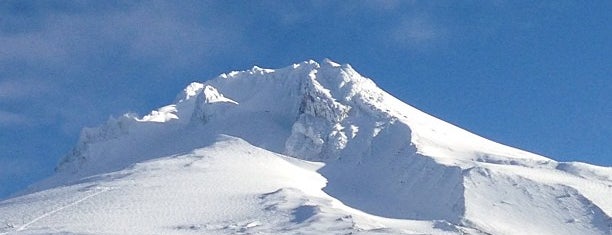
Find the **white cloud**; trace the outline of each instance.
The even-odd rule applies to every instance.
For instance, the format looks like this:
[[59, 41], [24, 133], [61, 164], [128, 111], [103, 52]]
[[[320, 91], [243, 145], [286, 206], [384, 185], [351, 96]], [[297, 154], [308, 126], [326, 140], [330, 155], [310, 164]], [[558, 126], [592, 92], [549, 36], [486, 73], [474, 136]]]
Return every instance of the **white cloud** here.
[[[13, 107], [23, 106], [25, 110], [19, 110], [20, 114], [3, 112], [0, 120], [1, 124], [11, 124], [20, 123], [26, 116], [37, 122], [69, 122], [80, 127], [89, 115], [107, 115], [112, 104], [100, 104], [97, 98], [104, 94], [114, 99], [116, 103], [126, 103], [132, 98], [124, 93], [142, 87], [136, 87], [153, 81], [147, 77], [135, 77], [113, 90], [109, 82], [121, 81], [117, 77], [127, 77], [133, 74], [140, 74], [137, 68], [125, 66], [129, 64], [134, 66], [147, 65], [147, 73], [169, 73], [201, 65], [223, 53], [228, 54], [241, 51], [244, 47], [240, 25], [234, 24], [223, 14], [208, 9], [208, 4], [200, 1], [196, 4], [184, 2], [148, 1], [117, 7], [108, 7], [99, 9], [89, 9], [87, 5], [73, 7], [78, 10], [59, 11], [54, 9], [36, 9], [37, 15], [36, 26], [31, 29], [14, 32], [0, 31], [0, 69], [9, 68], [0, 75], [0, 104], [7, 104]], [[125, 92], [114, 96], [112, 92]], [[177, 6], [177, 4], [192, 5], [198, 6]], [[8, 20], [9, 24], [19, 20]]]
[[[168, 64], [175, 64], [180, 65], [195, 59], [206, 59], [218, 52], [224, 50], [235, 49], [241, 46], [240, 29], [227, 24], [221, 17], [215, 14], [216, 18], [207, 16], [206, 7], [199, 7], [199, 15], [193, 15], [190, 10], [180, 9], [170, 2], [154, 1], [148, 1], [121, 10], [115, 9], [110, 9], [103, 13], [81, 12], [55, 12], [41, 17], [41, 26], [39, 30], [16, 34], [0, 34], [0, 62], [21, 61], [52, 66], [87, 64], [84, 58], [102, 55], [114, 47], [122, 47], [132, 58], [141, 60], [152, 59], [161, 59]], [[207, 17], [211, 18], [208, 20], [200, 20]]]
[[98, 27], [97, 32], [113, 41], [126, 44], [131, 57], [137, 59], [162, 59], [164, 66], [169, 64], [180, 66], [195, 60], [204, 60], [209, 59], [219, 52], [238, 49], [242, 46], [240, 29], [219, 18], [211, 19], [200, 22], [197, 16], [190, 18], [183, 16], [182, 10], [175, 9], [171, 6], [152, 4], [155, 6], [143, 5], [127, 13], [121, 12], [108, 16], [104, 16], [107, 23]]
[[411, 47], [417, 47], [426, 46], [430, 43], [432, 43], [439, 39], [443, 36], [444, 32], [441, 26], [437, 25], [431, 20], [425, 16], [416, 16], [409, 18], [405, 19], [398, 24], [395, 28], [393, 28], [390, 34], [392, 39], [395, 43]]

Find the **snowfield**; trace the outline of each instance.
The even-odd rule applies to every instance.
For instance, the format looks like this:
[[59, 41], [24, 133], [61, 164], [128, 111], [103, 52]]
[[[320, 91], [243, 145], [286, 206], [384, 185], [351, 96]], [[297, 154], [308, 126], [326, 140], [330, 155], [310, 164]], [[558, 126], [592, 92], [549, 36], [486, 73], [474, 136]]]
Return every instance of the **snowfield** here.
[[56, 174], [32, 186], [23, 193], [0, 203], [0, 234], [612, 234], [612, 168], [579, 163], [563, 163], [487, 140], [415, 109], [380, 89], [369, 79], [360, 75], [350, 66], [325, 60], [320, 63], [308, 61], [275, 70], [255, 67], [250, 70], [224, 74], [203, 83], [192, 83], [181, 92], [173, 103], [141, 117], [132, 113], [112, 119], [100, 127], [84, 129], [78, 143], [56, 168]]

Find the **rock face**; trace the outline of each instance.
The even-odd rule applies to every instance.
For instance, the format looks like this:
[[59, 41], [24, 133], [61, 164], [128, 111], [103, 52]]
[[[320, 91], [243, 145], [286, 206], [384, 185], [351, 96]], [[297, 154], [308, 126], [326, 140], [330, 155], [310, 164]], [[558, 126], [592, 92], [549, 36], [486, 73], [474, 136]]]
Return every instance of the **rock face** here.
[[[191, 232], [236, 233], [335, 233], [358, 232], [391, 233], [576, 234], [610, 234], [612, 225], [612, 169], [580, 163], [560, 163], [544, 157], [489, 141], [422, 112], [398, 100], [355, 71], [352, 67], [325, 60], [320, 63], [308, 61], [275, 70], [256, 67], [246, 71], [227, 73], [203, 83], [192, 83], [178, 95], [174, 103], [140, 117], [131, 113], [109, 121], [101, 127], [84, 129], [76, 146], [59, 165], [54, 176], [32, 187], [32, 191], [40, 191], [0, 203], [0, 220], [11, 224], [0, 231], [63, 231], [73, 233], [180, 233]], [[75, 217], [95, 217], [100, 211], [110, 214], [104, 222], [109, 226], [99, 226], [74, 222]], [[69, 205], [71, 211], [55, 219], [48, 218], [54, 213], [53, 203]], [[23, 221], [10, 221], [9, 216], [23, 216], [33, 210], [49, 213]], [[122, 225], [120, 219], [140, 217], [134, 223], [144, 227]], [[194, 209], [210, 211], [199, 216], [186, 205], [186, 201], [198, 204]], [[117, 205], [108, 201], [127, 203], [133, 212], [113, 208]], [[148, 200], [144, 192], [162, 194], [140, 205], [137, 199]], [[174, 206], [184, 207], [186, 211], [167, 213]], [[155, 203], [163, 203], [158, 211], [147, 211]], [[237, 206], [234, 213], [218, 205]], [[197, 222], [183, 221], [191, 215]], [[81, 200], [91, 200], [90, 204], [81, 204]], [[173, 216], [164, 219], [164, 212]]]

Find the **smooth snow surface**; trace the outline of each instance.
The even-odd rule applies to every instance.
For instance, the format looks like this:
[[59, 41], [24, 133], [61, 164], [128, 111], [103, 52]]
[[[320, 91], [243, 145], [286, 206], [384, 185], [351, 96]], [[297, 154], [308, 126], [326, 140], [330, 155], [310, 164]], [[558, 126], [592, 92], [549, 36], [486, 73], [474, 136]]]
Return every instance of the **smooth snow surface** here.
[[378, 88], [371, 80], [360, 75], [348, 65], [342, 65], [326, 60], [320, 63], [309, 61], [276, 70], [256, 67], [246, 71], [228, 73], [203, 83], [192, 83], [179, 94], [174, 102], [142, 117], [133, 114], [111, 119], [101, 127], [84, 129], [77, 145], [58, 166], [55, 175], [34, 185], [21, 195], [0, 203], [0, 234], [329, 234], [612, 234], [612, 169], [580, 163], [560, 163], [541, 156], [489, 141], [424, 113], [402, 102]]

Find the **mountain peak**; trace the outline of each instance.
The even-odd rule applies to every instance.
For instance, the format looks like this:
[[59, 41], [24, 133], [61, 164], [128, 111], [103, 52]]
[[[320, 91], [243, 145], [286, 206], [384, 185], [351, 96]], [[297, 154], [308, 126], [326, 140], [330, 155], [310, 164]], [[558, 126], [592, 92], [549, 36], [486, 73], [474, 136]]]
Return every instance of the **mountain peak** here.
[[[19, 227], [18, 231], [59, 210], [77, 211], [76, 215], [67, 219], [51, 219], [45, 226], [52, 227], [58, 220], [71, 224], [82, 213], [96, 218], [100, 211], [111, 213], [101, 229], [71, 230], [80, 233], [167, 233], [170, 228], [206, 233], [279, 232], [345, 233], [349, 231], [366, 231], [396, 234], [406, 232], [476, 234], [605, 234], [612, 224], [612, 205], [608, 196], [612, 193], [610, 169], [575, 163], [560, 163], [538, 155], [493, 142], [431, 116], [404, 103], [381, 89], [370, 79], [362, 76], [349, 65], [325, 60], [320, 63], [310, 60], [279, 69], [265, 69], [256, 66], [248, 70], [229, 72], [207, 81], [191, 83], [177, 95], [176, 101], [141, 117], [131, 114], [111, 119], [101, 127], [84, 129], [77, 145], [60, 164], [55, 175], [39, 184], [37, 190], [66, 185], [25, 197], [48, 212]], [[162, 226], [163, 230], [118, 230], [113, 226], [105, 226], [108, 220], [124, 226], [126, 216], [145, 226]], [[0, 204], [0, 221], [23, 217], [21, 210], [5, 209], [30, 203]], [[159, 214], [143, 216], [131, 211], [149, 210], [158, 204], [165, 205]], [[108, 211], [108, 201], [130, 206], [130, 210]], [[197, 218], [204, 225], [180, 224], [175, 218]], [[56, 197], [56, 192], [79, 195], [78, 199]], [[103, 198], [90, 203], [79, 203], [92, 197]], [[212, 206], [202, 201], [219, 203], [224, 206]], [[226, 205], [232, 205], [238, 212], [227, 210]], [[58, 209], [47, 205], [68, 205]], [[199, 217], [208, 210], [216, 213]], [[227, 219], [244, 218], [238, 223]], [[30, 200], [42, 194], [44, 199]], [[8, 226], [0, 231], [14, 231]], [[241, 214], [246, 206], [249, 213]], [[169, 202], [167, 198], [180, 198]], [[166, 214], [177, 215], [169, 219]], [[130, 229], [143, 227], [130, 225]], [[212, 221], [222, 221], [211, 226]]]
[[[193, 82], [177, 95], [174, 103], [158, 109], [140, 118], [129, 115], [117, 120], [111, 120], [104, 126], [83, 131], [89, 137], [80, 139], [77, 149], [67, 156], [63, 164], [67, 162], [88, 162], [107, 161], [102, 157], [95, 157], [85, 151], [90, 146], [94, 146], [120, 138], [135, 138], [139, 135], [148, 135], [151, 128], [163, 132], [177, 131], [183, 128], [203, 125], [218, 132], [235, 132], [230, 121], [239, 123], [250, 122], [250, 116], [259, 117], [271, 128], [281, 133], [266, 144], [272, 146], [271, 150], [304, 159], [332, 159], [343, 158], [345, 148], [352, 146], [350, 142], [368, 142], [382, 131], [392, 125], [405, 129], [404, 140], [406, 144], [414, 146], [419, 153], [430, 156], [443, 164], [460, 165], [472, 161], [495, 162], [511, 162], [522, 165], [549, 164], [552, 160], [529, 153], [497, 144], [482, 138], [430, 116], [400, 101], [377, 87], [373, 81], [362, 76], [347, 64], [341, 65], [325, 58], [320, 64], [312, 60], [302, 62], [280, 69], [265, 69], [256, 66], [249, 70], [228, 72], [205, 82]], [[465, 141], [459, 142], [449, 141], [449, 135]], [[153, 127], [145, 123], [168, 123]], [[243, 132], [240, 136], [248, 141], [261, 142], [247, 138]], [[73, 171], [79, 171], [80, 166], [75, 166]], [[354, 148], [362, 148], [358, 143]]]

